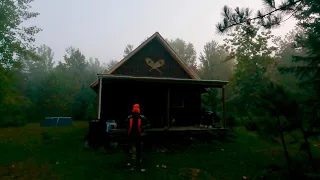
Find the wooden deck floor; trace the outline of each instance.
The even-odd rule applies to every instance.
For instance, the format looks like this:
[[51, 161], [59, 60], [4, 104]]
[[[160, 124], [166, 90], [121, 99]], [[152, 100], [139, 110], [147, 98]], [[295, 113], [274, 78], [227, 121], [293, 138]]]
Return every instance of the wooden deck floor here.
[[[173, 134], [179, 134], [192, 133], [193, 136], [200, 134], [203, 136], [204, 135], [212, 132], [214, 133], [221, 134], [218, 136], [225, 136], [222, 134], [226, 134], [226, 133], [228, 129], [226, 128], [207, 128], [195, 126], [173, 126], [169, 128], [169, 130], [166, 128], [154, 128], [146, 129], [144, 133], [141, 135], [144, 137], [150, 137], [150, 135], [153, 139], [155, 135], [157, 137], [162, 137], [164, 136], [159, 136], [159, 134], [168, 134], [166, 135]], [[115, 132], [113, 133], [107, 133], [104, 135], [108, 136], [109, 140], [114, 138], [114, 141], [119, 141], [119, 139], [123, 141], [126, 141], [128, 137], [127, 130], [128, 129], [122, 128], [117, 128]], [[211, 135], [210, 138], [212, 138]]]
[[[145, 133], [143, 133], [143, 136], [150, 134], [154, 134], [166, 132], [177, 133], [191, 132], [195, 133], [212, 132], [225, 132], [229, 129], [225, 128], [207, 128], [195, 126], [173, 126], [168, 129], [166, 128], [153, 128], [145, 129]], [[107, 133], [109, 137], [118, 136], [126, 136], [127, 134], [127, 129], [119, 128], [118, 127], [114, 133]]]
[[[217, 130], [224, 131], [228, 129], [226, 128], [207, 128], [196, 126], [173, 126], [168, 129], [166, 127], [162, 128], [153, 128], [145, 129], [145, 133], [152, 132], [165, 132], [163, 131], [170, 132], [175, 132], [192, 131], [199, 131], [197, 132], [204, 131], [219, 131]], [[117, 128], [116, 133], [126, 133], [127, 131], [127, 129], [119, 128]]]
[[209, 131], [222, 130], [226, 130], [226, 128], [207, 128], [196, 126], [173, 126], [168, 129], [166, 128], [152, 128], [144, 130], [147, 132], [162, 131]]

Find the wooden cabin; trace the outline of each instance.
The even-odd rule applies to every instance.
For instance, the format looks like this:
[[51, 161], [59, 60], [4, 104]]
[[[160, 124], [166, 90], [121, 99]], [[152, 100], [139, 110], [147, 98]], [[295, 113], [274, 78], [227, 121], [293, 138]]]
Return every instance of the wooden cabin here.
[[[150, 121], [152, 129], [174, 129], [174, 127], [189, 127], [199, 123], [201, 116], [201, 94], [207, 92], [209, 87], [222, 88], [224, 93], [227, 81], [211, 80], [201, 80], [192, 69], [189, 68], [186, 64], [175, 52], [157, 31], [149, 38], [118, 63], [117, 65], [104, 74], [98, 74], [98, 79], [90, 86], [97, 92], [99, 100], [98, 103], [98, 119], [109, 120], [115, 120], [121, 126], [122, 123], [130, 113], [134, 104], [140, 104], [141, 114], [145, 115]], [[225, 101], [223, 101], [224, 112], [222, 119], [224, 120], [222, 126], [225, 127]]]

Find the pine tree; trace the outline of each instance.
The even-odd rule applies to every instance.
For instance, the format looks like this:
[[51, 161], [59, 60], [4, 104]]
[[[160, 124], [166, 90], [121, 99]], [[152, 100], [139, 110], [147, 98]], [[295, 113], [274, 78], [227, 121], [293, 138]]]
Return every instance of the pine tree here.
[[[279, 26], [283, 22], [292, 17], [298, 20], [298, 26], [302, 27], [305, 32], [304, 34], [296, 36], [296, 42], [294, 46], [296, 50], [307, 49], [307, 56], [293, 56], [293, 62], [303, 62], [303, 65], [295, 67], [283, 67], [279, 69], [283, 73], [295, 73], [296, 76], [304, 80], [302, 85], [311, 85], [314, 89], [318, 97], [320, 97], [320, 48], [318, 45], [320, 42], [320, 19], [319, 15], [320, 11], [320, 2], [316, 0], [287, 0], [276, 6], [275, 0], [263, 0], [266, 7], [262, 10], [258, 10], [255, 16], [252, 15], [252, 11], [248, 8], [243, 8], [241, 9], [238, 7], [233, 10], [227, 6], [224, 6], [222, 14], [224, 19], [216, 26], [219, 32], [224, 33], [236, 26], [249, 25], [253, 23], [257, 24], [264, 28], [268, 29]], [[249, 33], [250, 29], [248, 29]], [[320, 98], [313, 98], [318, 99]]]

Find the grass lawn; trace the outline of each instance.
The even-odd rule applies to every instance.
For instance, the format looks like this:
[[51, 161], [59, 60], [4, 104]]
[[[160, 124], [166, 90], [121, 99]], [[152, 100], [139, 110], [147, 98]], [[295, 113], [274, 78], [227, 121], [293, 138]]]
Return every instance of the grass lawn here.
[[[0, 128], [0, 175], [1, 179], [89, 179], [148, 179], [152, 180], [161, 179], [191, 179], [187, 175], [191, 168], [200, 169], [198, 179], [240, 179], [246, 176], [249, 178], [260, 174], [265, 167], [270, 164], [277, 164], [282, 167], [286, 167], [281, 146], [268, 143], [262, 140], [255, 133], [248, 133], [242, 128], [237, 128], [238, 138], [231, 142], [204, 144], [198, 143], [178, 153], [162, 152], [144, 153], [146, 172], [131, 172], [125, 165], [126, 154], [120, 151], [115, 153], [110, 153], [100, 150], [95, 152], [84, 147], [83, 139], [88, 129], [88, 122], [75, 122], [73, 127], [62, 127], [42, 128], [37, 124], [30, 124], [24, 127], [4, 128]], [[161, 165], [166, 165], [168, 168], [161, 168]]]

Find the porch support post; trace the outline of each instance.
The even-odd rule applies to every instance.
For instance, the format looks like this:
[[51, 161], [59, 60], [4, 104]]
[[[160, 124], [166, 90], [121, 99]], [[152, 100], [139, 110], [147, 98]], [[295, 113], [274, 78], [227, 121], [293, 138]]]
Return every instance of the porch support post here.
[[223, 128], [226, 128], [226, 88], [224, 85], [222, 88], [222, 98], [223, 112]]
[[99, 77], [99, 90], [98, 99], [99, 97], [98, 102], [98, 120], [100, 120], [101, 116], [101, 104], [102, 90], [102, 79], [103, 78]]
[[166, 116], [167, 122], [167, 127], [169, 130], [170, 124], [170, 87], [168, 87], [167, 92], [167, 106], [166, 115], [167, 117]]

